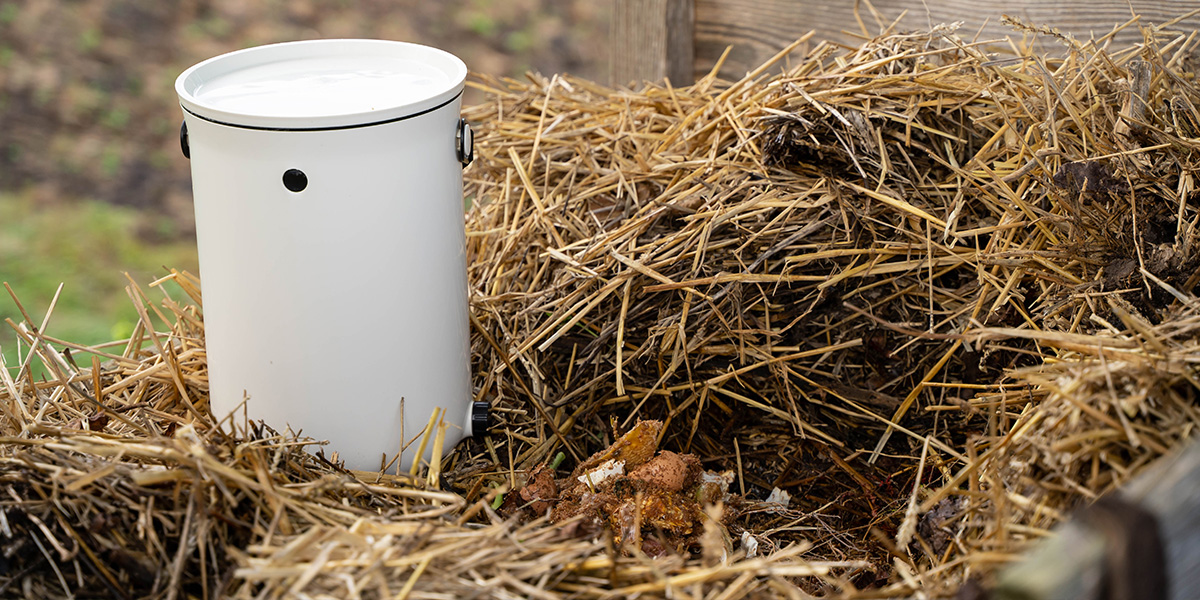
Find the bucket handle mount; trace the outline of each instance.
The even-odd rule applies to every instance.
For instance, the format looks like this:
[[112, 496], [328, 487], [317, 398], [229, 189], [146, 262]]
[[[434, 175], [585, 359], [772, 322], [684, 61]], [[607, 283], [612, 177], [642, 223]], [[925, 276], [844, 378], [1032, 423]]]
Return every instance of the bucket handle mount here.
[[474, 143], [472, 129], [465, 119], [459, 118], [456, 134], [456, 149], [457, 157], [464, 168], [472, 162], [474, 157]]

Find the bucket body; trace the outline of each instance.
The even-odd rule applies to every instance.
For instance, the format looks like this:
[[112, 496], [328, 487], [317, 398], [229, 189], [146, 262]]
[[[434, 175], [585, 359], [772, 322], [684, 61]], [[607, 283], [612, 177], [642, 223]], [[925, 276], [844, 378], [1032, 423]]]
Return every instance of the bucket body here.
[[[470, 431], [471, 385], [461, 166], [458, 145], [462, 80], [453, 72], [447, 89], [397, 112], [373, 108], [367, 115], [348, 115], [345, 110], [301, 109], [272, 122], [270, 101], [259, 114], [205, 112], [203, 86], [198, 101], [181, 93], [192, 173], [212, 411], [218, 421], [244, 404], [249, 418], [328, 442], [348, 467], [374, 471], [408, 446], [400, 462], [403, 469], [411, 465], [435, 409], [443, 411], [445, 452]], [[361, 53], [411, 55], [411, 44], [377, 42], [356, 48]], [[346, 52], [345, 40], [261, 47], [306, 45], [309, 55], [323, 56], [321, 47]], [[432, 452], [434, 432], [430, 432], [425, 457]], [[264, 76], [244, 78], [250, 87]], [[260, 72], [271, 70], [251, 61]]]

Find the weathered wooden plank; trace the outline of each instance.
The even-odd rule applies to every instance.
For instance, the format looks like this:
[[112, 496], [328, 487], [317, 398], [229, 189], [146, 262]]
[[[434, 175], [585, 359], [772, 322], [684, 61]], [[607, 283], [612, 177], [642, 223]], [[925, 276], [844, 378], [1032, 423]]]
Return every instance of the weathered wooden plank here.
[[[834, 0], [695, 0], [695, 72], [697, 76], [708, 72], [728, 45], [734, 47], [721, 73], [725, 78], [738, 78], [808, 31], [817, 31], [812, 41], [829, 40], [852, 44], [861, 41], [860, 19], [870, 36], [880, 32], [879, 24], [865, 2]], [[1133, 11], [1140, 15], [1142, 24], [1163, 23], [1200, 8], [1200, 1], [1185, 0], [873, 0], [872, 4], [885, 25], [905, 14], [898, 25], [901, 30], [926, 30], [937, 24], [963, 21], [958, 35], [965, 38], [997, 39], [1007, 36], [1022, 37], [1000, 21], [1002, 15], [1011, 15], [1030, 23], [1051, 26], [1082, 39], [1106, 35], [1115, 25], [1129, 21]], [[1141, 35], [1134, 26], [1119, 33], [1114, 40], [1119, 45], [1141, 42]], [[1172, 28], [1182, 31], [1200, 28], [1200, 16], [1192, 16]], [[1056, 49], [1052, 41], [1040, 46], [1052, 51]]]
[[694, 25], [694, 0], [615, 0], [610, 35], [610, 83], [623, 84], [640, 81], [660, 81], [666, 78], [676, 85], [685, 85], [692, 82], [694, 67], [693, 29]]
[[[1126, 501], [1135, 503], [1156, 517], [1163, 542], [1169, 600], [1181, 600], [1195, 597], [1200, 587], [1200, 452], [1200, 443], [1193, 442], [1181, 452], [1164, 458], [1125, 486], [1120, 495]], [[1101, 580], [1107, 566], [1105, 556], [1105, 537], [1084, 519], [1074, 519], [1059, 529], [1056, 534], [1031, 551], [1023, 560], [1006, 570], [991, 597], [996, 600], [1022, 599], [1027, 600], [1060, 600], [1098, 598]], [[1129, 557], [1135, 563], [1140, 556]], [[1135, 578], [1145, 574], [1131, 573]], [[1132, 597], [1148, 597], [1144, 594]]]

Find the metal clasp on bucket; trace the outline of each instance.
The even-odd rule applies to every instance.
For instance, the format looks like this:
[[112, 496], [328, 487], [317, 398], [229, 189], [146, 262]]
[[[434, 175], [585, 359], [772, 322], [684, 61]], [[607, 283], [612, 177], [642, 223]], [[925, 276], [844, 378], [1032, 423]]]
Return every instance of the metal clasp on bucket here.
[[180, 137], [181, 151], [185, 158], [190, 159], [190, 146], [186, 121], [181, 123], [180, 132]]
[[457, 157], [464, 168], [472, 162], [474, 157], [473, 138], [473, 133], [469, 125], [465, 119], [460, 118], [458, 122], [458, 128], [456, 134], [456, 147]]

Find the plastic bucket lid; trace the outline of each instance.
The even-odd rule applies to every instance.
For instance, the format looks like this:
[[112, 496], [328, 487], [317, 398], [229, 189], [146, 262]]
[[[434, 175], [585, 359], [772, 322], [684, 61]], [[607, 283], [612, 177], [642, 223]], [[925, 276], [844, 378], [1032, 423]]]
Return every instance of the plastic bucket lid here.
[[361, 127], [407, 118], [441, 107], [461, 95], [467, 71], [465, 64], [452, 54], [430, 47], [402, 42], [379, 40], [315, 40], [259, 46], [218, 56], [189, 67], [175, 82], [182, 109], [200, 118], [224, 124], [247, 128], [285, 130], [316, 130]]

